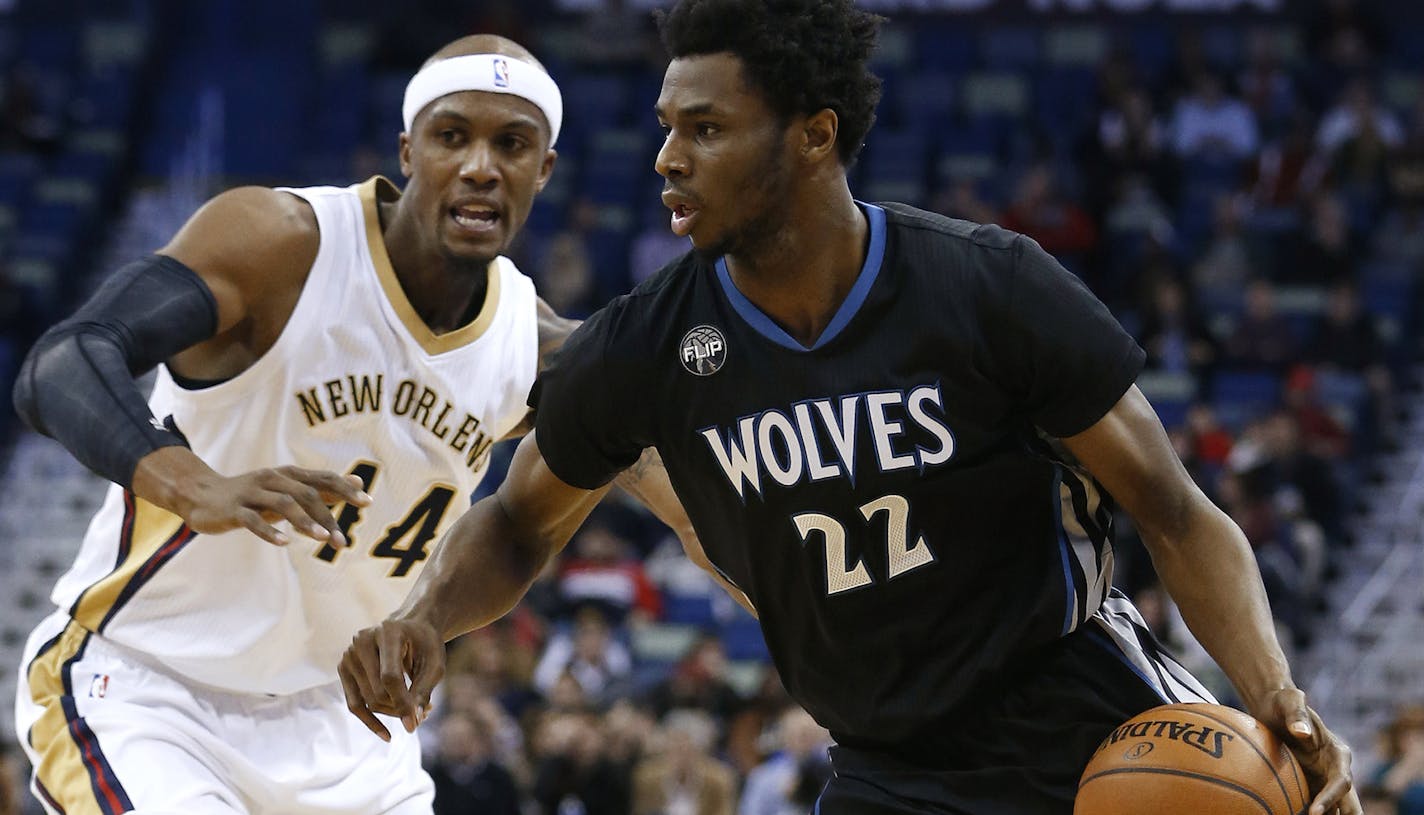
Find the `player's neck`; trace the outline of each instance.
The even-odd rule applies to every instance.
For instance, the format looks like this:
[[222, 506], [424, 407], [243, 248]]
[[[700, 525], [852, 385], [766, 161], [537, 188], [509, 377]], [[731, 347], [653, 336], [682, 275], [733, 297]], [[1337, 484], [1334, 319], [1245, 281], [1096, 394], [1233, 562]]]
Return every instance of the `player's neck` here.
[[727, 269], [739, 290], [802, 345], [811, 347], [827, 327], [859, 276], [865, 259], [869, 225], [841, 177], [841, 183], [795, 196], [789, 210], [794, 214], [783, 227], [755, 246], [726, 254]]
[[483, 307], [488, 285], [488, 260], [463, 261], [451, 258], [436, 247], [427, 246], [420, 238], [411, 219], [400, 217], [397, 202], [381, 202], [379, 208], [382, 236], [396, 277], [407, 299], [423, 322], [437, 335], [457, 330], [472, 321]]

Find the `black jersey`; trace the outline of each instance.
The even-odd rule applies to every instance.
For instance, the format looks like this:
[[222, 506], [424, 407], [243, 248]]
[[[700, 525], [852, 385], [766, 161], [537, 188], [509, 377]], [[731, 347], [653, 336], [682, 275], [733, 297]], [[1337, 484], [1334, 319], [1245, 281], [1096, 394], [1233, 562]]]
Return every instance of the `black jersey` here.
[[1145, 354], [1092, 294], [1030, 238], [889, 203], [862, 207], [871, 223], [867, 260], [847, 299], [813, 347], [800, 345], [737, 290], [724, 265], [691, 253], [596, 314], [575, 332], [532, 392], [539, 446], [552, 471], [569, 484], [594, 489], [634, 462], [645, 447], [656, 446], [711, 562], [754, 601], [774, 662], [790, 694], [843, 743], [905, 743], [992, 683], [1015, 661], [1074, 629], [1096, 609], [1110, 586], [1109, 509], [1092, 480], [1053, 456], [1041, 436], [1063, 437], [1085, 430], [1103, 416], [1135, 381]]

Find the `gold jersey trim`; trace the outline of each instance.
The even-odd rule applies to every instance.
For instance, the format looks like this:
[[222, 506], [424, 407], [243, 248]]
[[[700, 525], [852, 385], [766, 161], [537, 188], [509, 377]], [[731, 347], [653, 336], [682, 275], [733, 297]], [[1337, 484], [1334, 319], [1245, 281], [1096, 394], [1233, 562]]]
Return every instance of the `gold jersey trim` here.
[[378, 201], [392, 201], [400, 198], [401, 192], [392, 182], [381, 176], [375, 176], [358, 186], [358, 191], [362, 206], [369, 253], [381, 285], [389, 302], [410, 335], [428, 354], [435, 355], [456, 349], [477, 340], [493, 323], [500, 297], [500, 276], [497, 262], [492, 262], [487, 266], [488, 281], [485, 299], [479, 314], [468, 324], [445, 334], [436, 335], [417, 313], [403, 289], [390, 260], [381, 229], [378, 208]]

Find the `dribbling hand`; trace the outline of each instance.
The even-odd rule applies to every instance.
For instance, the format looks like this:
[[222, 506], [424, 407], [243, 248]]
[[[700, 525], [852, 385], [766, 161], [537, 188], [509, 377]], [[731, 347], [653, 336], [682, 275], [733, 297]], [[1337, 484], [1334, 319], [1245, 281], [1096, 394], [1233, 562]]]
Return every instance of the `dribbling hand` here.
[[349, 711], [378, 736], [388, 743], [391, 738], [389, 729], [374, 715], [378, 713], [399, 718], [407, 732], [413, 732], [429, 713], [431, 693], [445, 673], [445, 649], [443, 641], [433, 626], [421, 620], [393, 620], [359, 631], [341, 659], [338, 669]]
[[1308, 811], [1310, 815], [1362, 815], [1363, 809], [1353, 785], [1350, 748], [1326, 727], [1316, 712], [1307, 705], [1304, 693], [1295, 687], [1275, 691], [1258, 705], [1252, 705], [1251, 713], [1277, 733], [1292, 750], [1305, 773], [1314, 797]]

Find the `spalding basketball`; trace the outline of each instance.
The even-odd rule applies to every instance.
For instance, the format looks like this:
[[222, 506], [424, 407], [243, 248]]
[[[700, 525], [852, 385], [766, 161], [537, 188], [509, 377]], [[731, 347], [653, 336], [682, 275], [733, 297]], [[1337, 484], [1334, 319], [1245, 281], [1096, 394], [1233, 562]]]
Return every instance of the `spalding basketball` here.
[[1074, 815], [1132, 815], [1194, 813], [1218, 815], [1300, 815], [1306, 811], [1310, 798], [1305, 776], [1291, 752], [1268, 728], [1247, 714], [1228, 707], [1204, 704], [1174, 704], [1151, 709], [1118, 726], [1098, 747], [1080, 779], [1074, 810]]

